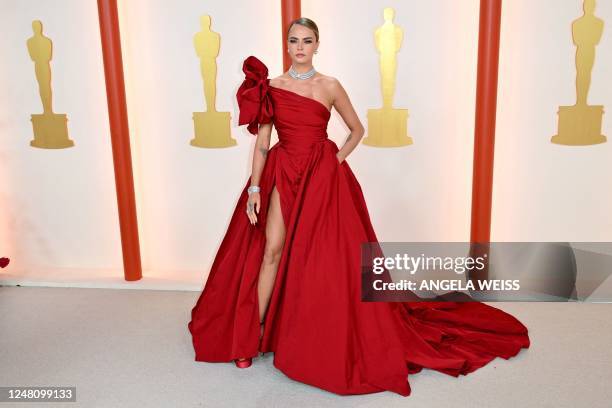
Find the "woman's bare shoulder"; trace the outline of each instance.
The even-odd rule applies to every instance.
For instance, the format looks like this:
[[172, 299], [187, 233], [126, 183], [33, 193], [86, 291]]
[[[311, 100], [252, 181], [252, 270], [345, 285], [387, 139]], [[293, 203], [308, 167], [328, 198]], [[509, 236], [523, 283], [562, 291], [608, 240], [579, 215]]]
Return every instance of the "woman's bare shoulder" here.
[[321, 81], [324, 82], [331, 82], [336, 81], [336, 78], [330, 75], [324, 74], [320, 72], [317, 72], [317, 74], [316, 78]]
[[320, 76], [318, 78], [319, 83], [323, 89], [325, 89], [326, 93], [334, 98], [338, 95], [338, 90], [341, 86], [339, 81], [336, 77], [329, 75], [322, 74], [319, 72]]

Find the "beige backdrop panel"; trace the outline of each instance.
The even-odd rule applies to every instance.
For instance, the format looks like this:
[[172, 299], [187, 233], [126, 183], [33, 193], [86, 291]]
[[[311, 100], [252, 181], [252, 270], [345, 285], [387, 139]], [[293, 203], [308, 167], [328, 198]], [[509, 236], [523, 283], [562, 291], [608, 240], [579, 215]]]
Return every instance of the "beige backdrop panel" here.
[[[0, 271], [1, 279], [39, 280], [53, 282], [102, 280], [116, 276], [122, 265], [116, 198], [108, 124], [100, 40], [96, 2], [76, 0], [47, 1], [43, 0], [0, 0], [0, 25], [4, 31], [0, 43], [0, 166], [0, 255], [11, 258], [10, 266]], [[33, 131], [29, 115], [43, 112], [33, 64], [29, 57], [26, 42], [33, 34], [32, 21], [37, 19], [43, 22], [43, 34], [53, 41], [53, 57], [51, 61], [54, 111], [67, 114], [70, 138], [76, 142], [73, 148], [48, 150], [30, 147]]]
[[581, 0], [542, 0], [535, 2], [527, 0], [504, 1], [500, 57], [500, 71], [493, 199], [492, 241], [612, 241], [612, 194], [609, 187], [612, 174], [611, 156], [612, 118], [612, 59], [612, 2], [598, 1], [594, 14], [606, 22], [602, 39], [597, 47], [588, 102], [592, 105], [604, 105], [608, 112], [603, 115], [603, 134], [609, 137], [607, 143], [589, 146], [565, 146], [550, 143], [550, 138], [557, 133], [557, 110], [560, 105], [573, 105], [576, 101], [575, 47], [572, 42], [571, 22], [583, 15]]

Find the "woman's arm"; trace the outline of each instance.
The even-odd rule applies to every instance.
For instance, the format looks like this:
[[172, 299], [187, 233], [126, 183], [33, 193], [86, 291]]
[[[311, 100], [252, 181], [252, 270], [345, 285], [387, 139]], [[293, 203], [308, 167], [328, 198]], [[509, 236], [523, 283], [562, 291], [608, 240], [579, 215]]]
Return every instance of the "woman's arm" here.
[[251, 185], [259, 186], [260, 179], [265, 163], [270, 145], [272, 127], [272, 123], [267, 123], [263, 124], [260, 124], [254, 149], [252, 166], [251, 179]]
[[[255, 144], [253, 156], [251, 178], [251, 186], [259, 186], [261, 176], [267, 157], [267, 155], [270, 145], [272, 127], [272, 123], [268, 123], [264, 124], [260, 124], [257, 137]], [[260, 196], [259, 192], [251, 192], [247, 202], [247, 215], [251, 223], [254, 224], [257, 222], [257, 215], [259, 212], [261, 204]], [[255, 211], [250, 211], [251, 208]]]
[[345, 90], [338, 80], [334, 78], [332, 79], [330, 87], [333, 98], [333, 105], [336, 109], [346, 124], [350, 131], [350, 132], [344, 144], [339, 150], [337, 154], [339, 162], [342, 162], [352, 151], [359, 143], [364, 134], [365, 130], [357, 115]]

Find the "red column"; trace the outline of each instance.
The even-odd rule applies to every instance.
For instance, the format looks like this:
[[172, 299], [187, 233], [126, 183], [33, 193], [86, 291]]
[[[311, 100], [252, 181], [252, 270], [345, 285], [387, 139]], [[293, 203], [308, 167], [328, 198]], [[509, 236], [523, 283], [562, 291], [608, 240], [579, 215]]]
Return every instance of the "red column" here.
[[489, 243], [490, 238], [492, 198], [494, 151], [497, 91], [500, 29], [502, 0], [480, 0], [480, 12], [476, 100], [472, 195], [471, 224], [471, 242]]
[[290, 22], [302, 16], [301, 15], [301, 0], [281, 0], [281, 16], [282, 24], [281, 43], [283, 59], [283, 72], [289, 69], [291, 65], [291, 60], [287, 52], [287, 32]]
[[130, 281], [142, 279], [142, 274], [134, 190], [128, 122], [122, 61], [117, 6], [116, 0], [97, 0], [98, 8], [108, 108], [113, 159], [120, 228], [125, 280]]

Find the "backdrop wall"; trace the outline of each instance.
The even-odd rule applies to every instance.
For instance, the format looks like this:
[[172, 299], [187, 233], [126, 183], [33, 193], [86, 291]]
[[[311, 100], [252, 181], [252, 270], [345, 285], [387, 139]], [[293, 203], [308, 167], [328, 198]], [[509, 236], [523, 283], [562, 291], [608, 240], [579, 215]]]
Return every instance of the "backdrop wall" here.
[[[242, 60], [254, 54], [269, 67], [271, 78], [282, 73], [280, 9], [278, 1], [242, 2], [238, 8], [225, 1], [202, 1], [122, 0], [119, 7], [144, 279], [132, 286], [147, 284], [163, 288], [201, 289], [242, 187], [250, 173], [254, 137], [237, 124], [238, 114], [235, 93], [243, 79]], [[0, 273], [3, 281], [77, 282], [87, 286], [124, 284], [96, 1], [59, 0], [54, 2], [0, 0], [0, 23], [9, 34], [0, 39], [0, 85], [3, 90], [0, 100], [0, 181], [0, 256], [10, 256], [12, 265]], [[395, 11], [394, 23], [404, 29], [404, 41], [399, 53], [395, 107], [409, 109], [408, 130], [415, 144], [401, 148], [376, 148], [359, 145], [347, 159], [362, 185], [379, 241], [469, 241], [479, 0], [441, 0], [434, 2], [387, 2]], [[550, 137], [556, 132], [557, 106], [574, 104], [574, 51], [569, 24], [582, 14], [579, 1], [504, 1], [495, 161], [492, 241], [586, 241], [609, 240], [611, 216], [606, 212], [612, 197], [603, 186], [611, 171], [606, 165], [610, 144], [577, 148], [550, 144]], [[376, 1], [303, 1], [302, 14], [318, 22], [322, 41], [314, 63], [318, 71], [339, 78], [367, 129], [366, 111], [381, 104], [374, 30], [383, 23], [383, 7]], [[193, 135], [192, 112], [205, 110], [199, 64], [192, 41], [204, 13], [212, 17], [211, 29], [221, 35], [217, 83], [217, 110], [232, 112], [232, 134], [239, 145], [223, 149], [200, 149], [188, 144]], [[52, 64], [55, 112], [68, 113], [70, 134], [76, 145], [72, 149], [44, 150], [29, 147], [32, 131], [29, 115], [42, 111], [33, 68], [25, 46], [34, 19], [40, 19], [55, 48]], [[612, 107], [610, 76], [612, 57], [608, 30], [598, 48], [589, 102]], [[341, 147], [349, 131], [334, 110], [328, 129], [329, 137]], [[612, 22], [612, 6], [600, 1], [595, 14]], [[604, 134], [610, 136], [610, 121], [604, 116]]]

